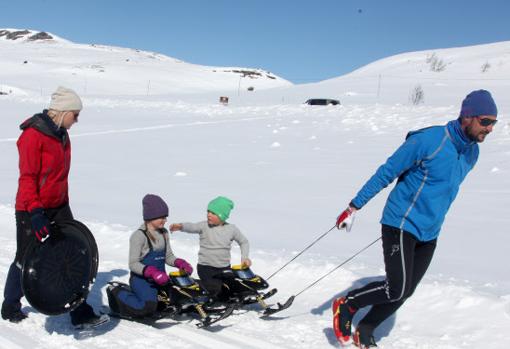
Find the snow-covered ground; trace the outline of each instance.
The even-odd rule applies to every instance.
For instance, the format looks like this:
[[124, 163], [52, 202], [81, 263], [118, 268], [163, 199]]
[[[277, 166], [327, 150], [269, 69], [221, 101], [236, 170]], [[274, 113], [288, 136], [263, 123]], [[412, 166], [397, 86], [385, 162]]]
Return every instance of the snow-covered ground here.
[[[404, 100], [375, 103], [372, 96], [363, 97], [362, 79], [348, 91], [340, 80], [285, 89], [286, 98], [276, 101], [282, 89], [251, 94], [234, 90], [230, 106], [218, 105], [216, 93], [200, 90], [185, 97], [170, 92], [160, 95], [131, 94], [122, 85], [103, 80], [105, 96], [81, 90], [85, 107], [71, 133], [73, 149], [70, 196], [73, 213], [92, 230], [98, 243], [100, 255], [99, 273], [88, 300], [97, 309], [106, 303], [105, 286], [109, 280], [128, 281], [127, 260], [129, 234], [141, 224], [141, 199], [145, 193], [158, 193], [170, 204], [170, 222], [204, 220], [207, 202], [219, 194], [232, 198], [236, 205], [230, 219], [250, 238], [253, 270], [265, 278], [334, 224], [337, 215], [382, 162], [402, 142], [408, 130], [443, 123], [457, 116], [461, 100], [474, 87], [448, 79], [448, 94], [429, 102], [414, 107]], [[479, 87], [493, 91], [500, 110], [499, 124], [481, 147], [480, 161], [465, 182], [446, 219], [432, 265], [413, 297], [374, 333], [381, 348], [507, 348], [510, 344], [510, 288], [508, 246], [510, 187], [510, 128], [506, 96], [510, 90], [502, 81], [510, 78], [506, 69], [497, 81], [483, 80]], [[332, 331], [330, 305], [332, 298], [383, 274], [381, 247], [378, 243], [297, 298], [291, 308], [266, 320], [255, 311], [240, 312], [207, 330], [199, 330], [187, 319], [165, 321], [159, 329], [115, 319], [94, 334], [79, 334], [71, 330], [67, 315], [49, 317], [35, 312], [26, 301], [24, 307], [30, 318], [17, 325], [0, 320], [0, 348], [147, 348], [220, 348], [317, 348], [338, 347]], [[15, 143], [20, 121], [47, 106], [51, 89], [61, 83], [35, 72], [17, 80], [15, 72], [1, 72], [0, 82], [18, 92], [0, 96], [0, 143], [0, 292], [15, 251], [14, 199], [17, 186], [17, 152]], [[378, 223], [388, 188], [359, 212], [352, 232], [333, 231], [269, 282], [280, 291], [269, 302], [282, 301], [298, 292], [380, 236]], [[196, 264], [198, 246], [195, 237], [176, 232], [171, 238], [174, 253]], [[329, 90], [328, 96], [358, 96], [338, 107], [314, 107], [291, 101], [302, 96], [323, 97]], [[46, 87], [43, 91], [27, 88], [28, 76]], [[493, 51], [484, 48], [461, 49], [464, 55]], [[73, 57], [74, 51], [59, 47], [59, 52]], [[234, 264], [239, 260], [239, 249], [234, 248]], [[10, 41], [10, 60], [17, 51]], [[391, 99], [400, 99], [397, 91]]]

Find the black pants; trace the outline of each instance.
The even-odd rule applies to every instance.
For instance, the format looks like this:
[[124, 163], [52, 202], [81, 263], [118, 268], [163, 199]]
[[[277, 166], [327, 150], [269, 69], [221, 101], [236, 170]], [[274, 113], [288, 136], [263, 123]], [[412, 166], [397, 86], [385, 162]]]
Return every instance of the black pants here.
[[[29, 212], [23, 211], [15, 211], [16, 224], [17, 246], [15, 258], [9, 269], [4, 290], [4, 300], [2, 304], [2, 313], [7, 314], [20, 311], [21, 307], [21, 299], [24, 295], [22, 290], [21, 279], [21, 269], [25, 253], [30, 244], [36, 237], [32, 230], [30, 216]], [[68, 203], [57, 208], [45, 209], [45, 213], [50, 221], [57, 221], [73, 220], [72, 212]], [[89, 314], [94, 310], [84, 301], [80, 306], [71, 312], [71, 317], [74, 318], [78, 314]]]
[[223, 282], [224, 278], [229, 277], [234, 277], [230, 266], [220, 268], [199, 264], [197, 266], [197, 272], [200, 279], [202, 285], [209, 293], [213, 298], [218, 298], [222, 290]]
[[348, 304], [356, 308], [372, 305], [371, 309], [360, 322], [359, 325], [369, 330], [373, 330], [381, 323], [395, 312], [413, 293], [424, 275], [430, 264], [436, 247], [437, 239], [425, 242], [418, 241], [413, 235], [398, 228], [382, 225], [382, 239], [386, 276], [386, 280], [378, 282], [372, 282], [361, 288], [350, 291], [347, 296]]

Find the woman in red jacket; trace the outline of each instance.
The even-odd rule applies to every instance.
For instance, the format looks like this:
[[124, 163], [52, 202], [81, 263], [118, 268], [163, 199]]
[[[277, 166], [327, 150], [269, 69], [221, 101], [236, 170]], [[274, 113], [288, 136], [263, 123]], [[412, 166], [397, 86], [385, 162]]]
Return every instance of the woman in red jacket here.
[[[71, 157], [71, 148], [68, 131], [78, 120], [79, 113], [83, 107], [80, 97], [71, 89], [60, 87], [52, 94], [49, 109], [35, 115], [23, 122], [20, 126], [22, 133], [17, 142], [19, 154], [19, 166], [20, 174], [15, 206], [15, 212], [17, 232], [17, 248], [15, 258], [9, 269], [4, 290], [4, 299], [1, 310], [2, 319], [17, 323], [28, 317], [22, 310], [20, 300], [23, 296], [21, 281], [21, 270], [22, 258], [30, 242], [36, 237], [42, 244], [50, 233], [50, 222], [73, 219], [73, 215], [69, 206], [68, 189], [68, 179]], [[71, 322], [76, 326], [97, 321], [98, 318], [89, 304], [83, 302], [80, 306], [71, 312]]]

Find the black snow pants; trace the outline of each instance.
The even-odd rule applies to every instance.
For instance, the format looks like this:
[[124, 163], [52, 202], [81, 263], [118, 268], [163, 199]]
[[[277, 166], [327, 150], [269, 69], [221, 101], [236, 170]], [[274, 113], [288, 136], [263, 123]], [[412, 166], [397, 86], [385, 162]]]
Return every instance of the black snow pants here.
[[385, 281], [372, 282], [363, 287], [351, 291], [347, 294], [348, 304], [358, 309], [372, 304], [372, 307], [358, 325], [372, 331], [380, 324], [394, 313], [413, 293], [424, 275], [430, 264], [436, 247], [437, 239], [424, 242], [418, 240], [410, 233], [394, 227], [382, 225], [382, 239], [386, 276]]
[[201, 283], [204, 288], [208, 291], [212, 298], [216, 299], [221, 298], [223, 283], [224, 278], [229, 277], [234, 277], [230, 266], [226, 267], [219, 268], [206, 265], [198, 264], [197, 267], [197, 272]]

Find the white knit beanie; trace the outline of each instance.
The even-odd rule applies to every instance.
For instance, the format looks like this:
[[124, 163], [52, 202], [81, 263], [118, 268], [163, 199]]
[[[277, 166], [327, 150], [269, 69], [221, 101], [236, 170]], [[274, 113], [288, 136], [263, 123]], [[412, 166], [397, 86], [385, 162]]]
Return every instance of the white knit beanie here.
[[60, 111], [72, 111], [76, 110], [81, 111], [82, 107], [82, 103], [80, 97], [76, 93], [76, 92], [71, 89], [59, 86], [56, 91], [52, 94], [49, 109]]

